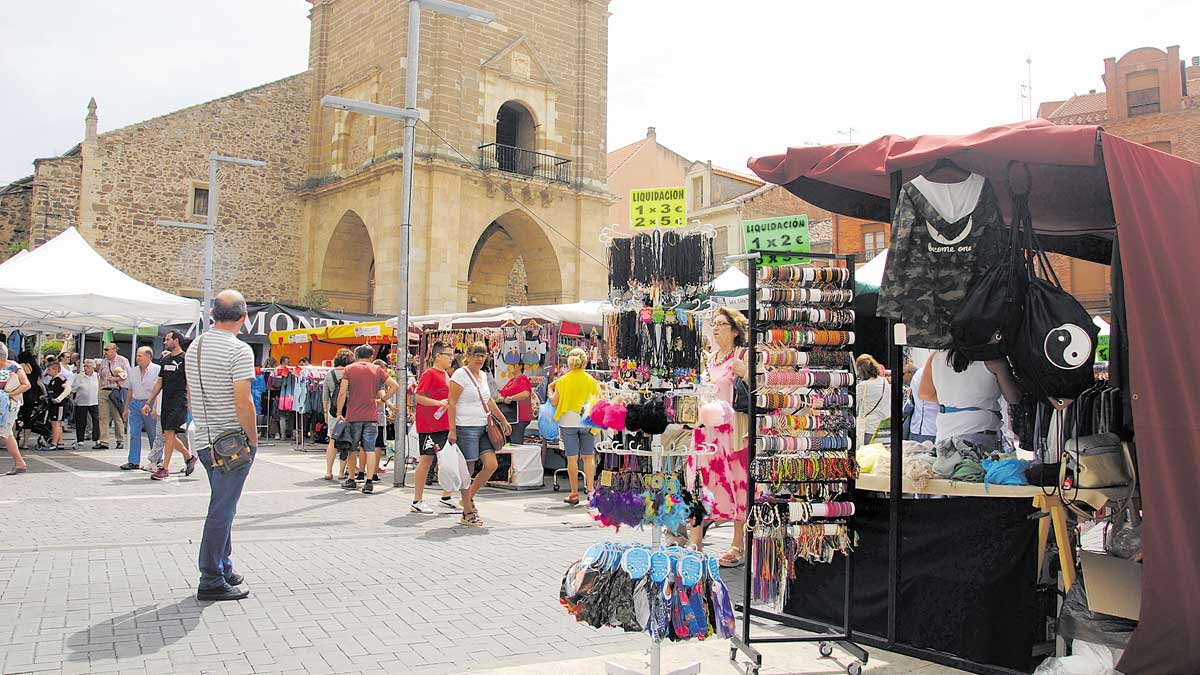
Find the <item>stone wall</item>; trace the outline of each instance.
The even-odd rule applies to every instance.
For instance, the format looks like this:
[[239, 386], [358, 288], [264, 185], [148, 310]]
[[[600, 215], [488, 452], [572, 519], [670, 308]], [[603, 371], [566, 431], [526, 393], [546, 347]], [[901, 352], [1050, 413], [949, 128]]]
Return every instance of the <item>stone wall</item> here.
[[[172, 293], [198, 294], [203, 285], [205, 235], [198, 231], [156, 226], [156, 219], [203, 222], [204, 215], [192, 215], [190, 202], [194, 187], [208, 188], [209, 153], [266, 160], [265, 169], [221, 164], [218, 172], [219, 204], [214, 264], [214, 288], [237, 287], [251, 300], [295, 303], [301, 297], [299, 269], [302, 205], [294, 190], [303, 182], [309, 117], [310, 77], [304, 73], [100, 135], [94, 145], [85, 143], [82, 149], [87, 192], [84, 196], [82, 234], [108, 260], [135, 278]], [[73, 168], [79, 188], [80, 157], [39, 160], [37, 183], [41, 185]], [[71, 202], [66, 184], [53, 192], [56, 201]], [[34, 224], [38, 223], [39, 196], [34, 196]]]
[[79, 154], [68, 153], [64, 156], [36, 160], [30, 211], [29, 240], [31, 247], [42, 244], [72, 226], [79, 224], [79, 205], [82, 159]]
[[0, 188], [0, 261], [6, 260], [22, 248], [29, 246], [29, 228], [31, 220], [32, 184], [20, 181], [4, 188]]
[[[462, 19], [426, 12], [422, 15], [418, 107], [428, 125], [417, 126], [417, 152], [460, 163], [478, 164], [479, 146], [495, 141], [496, 115], [501, 104], [516, 99], [532, 112], [537, 128], [534, 150], [572, 159], [572, 181], [602, 190], [606, 171], [607, 0], [479, 0], [471, 5], [495, 12], [505, 31]], [[404, 3], [357, 0], [313, 0], [310, 66], [314, 75], [312, 130], [308, 168], [310, 182], [318, 183], [335, 176], [353, 175], [374, 162], [400, 153], [404, 126], [398, 121], [353, 119], [357, 116], [316, 106], [318, 98], [326, 93], [403, 107], [407, 43], [407, 10]]]

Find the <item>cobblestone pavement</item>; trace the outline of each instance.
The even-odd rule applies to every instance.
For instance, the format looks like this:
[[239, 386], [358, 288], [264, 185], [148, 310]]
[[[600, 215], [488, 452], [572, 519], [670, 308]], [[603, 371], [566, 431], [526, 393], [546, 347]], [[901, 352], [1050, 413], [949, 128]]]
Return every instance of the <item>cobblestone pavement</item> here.
[[[233, 559], [252, 593], [237, 603], [197, 603], [195, 596], [197, 546], [208, 497], [205, 473], [152, 482], [146, 472], [119, 472], [125, 451], [29, 452], [30, 474], [0, 480], [0, 672], [125, 673], [313, 673], [369, 672], [458, 673], [502, 669], [506, 672], [602, 672], [605, 657], [620, 656], [635, 663], [647, 642], [640, 636], [580, 627], [558, 606], [557, 593], [563, 569], [600, 538], [634, 539], [641, 533], [600, 531], [581, 509], [562, 506], [560, 493], [487, 490], [477, 498], [487, 529], [464, 528], [448, 512], [431, 516], [409, 513], [410, 488], [392, 489], [390, 474], [373, 496], [347, 491], [321, 479], [324, 456], [281, 446], [260, 448], [235, 521]], [[868, 668], [868, 672], [935, 672], [910, 659], [903, 670]], [[706, 654], [728, 659], [727, 643], [709, 642]], [[686, 657], [686, 647], [667, 645], [668, 660]], [[735, 672], [727, 665], [705, 671]]]

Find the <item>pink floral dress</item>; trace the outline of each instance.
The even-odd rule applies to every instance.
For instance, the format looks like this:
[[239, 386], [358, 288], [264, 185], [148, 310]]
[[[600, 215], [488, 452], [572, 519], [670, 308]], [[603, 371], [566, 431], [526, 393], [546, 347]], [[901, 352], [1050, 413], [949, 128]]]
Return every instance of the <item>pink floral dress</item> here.
[[[688, 457], [687, 473], [689, 485], [695, 485], [695, 477], [698, 472], [704, 488], [712, 497], [710, 520], [745, 520], [747, 512], [748, 460], [747, 446], [748, 416], [743, 413], [734, 413], [733, 430], [724, 432], [702, 426], [697, 427], [694, 436], [697, 443], [715, 443], [719, 450], [713, 455]], [[732, 405], [734, 394], [734, 355], [740, 355], [744, 359], [745, 349], [739, 348], [723, 361], [710, 361], [707, 370], [707, 380], [716, 387], [717, 398]]]

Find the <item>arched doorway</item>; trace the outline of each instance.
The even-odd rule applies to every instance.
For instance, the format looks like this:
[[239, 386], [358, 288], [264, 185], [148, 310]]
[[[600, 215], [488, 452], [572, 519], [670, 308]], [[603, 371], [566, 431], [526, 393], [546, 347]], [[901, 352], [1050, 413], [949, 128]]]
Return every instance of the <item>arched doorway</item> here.
[[361, 218], [353, 210], [345, 212], [339, 221], [328, 244], [322, 270], [320, 288], [329, 298], [328, 308], [345, 311], [369, 313], [373, 311], [374, 277], [375, 270], [373, 248], [369, 232]]
[[468, 272], [468, 312], [511, 304], [554, 304], [562, 301], [562, 277], [556, 251], [542, 228], [526, 212], [515, 210], [502, 215], [487, 226], [476, 241], [471, 257]]
[[536, 151], [536, 130], [537, 126], [532, 114], [527, 107], [517, 101], [508, 101], [499, 108], [496, 120], [497, 162], [501, 170], [531, 175], [534, 168], [533, 156], [523, 151]]

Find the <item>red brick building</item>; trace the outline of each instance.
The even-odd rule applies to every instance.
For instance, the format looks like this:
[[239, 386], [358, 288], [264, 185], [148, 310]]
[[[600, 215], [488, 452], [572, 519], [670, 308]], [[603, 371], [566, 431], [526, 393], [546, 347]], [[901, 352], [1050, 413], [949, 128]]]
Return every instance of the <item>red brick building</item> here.
[[[1106, 132], [1166, 152], [1200, 162], [1200, 57], [1193, 57], [1189, 66], [1181, 60], [1179, 46], [1170, 46], [1165, 51], [1151, 47], [1134, 49], [1121, 57], [1105, 59], [1102, 77], [1105, 91], [1090, 90], [1087, 94], [1073, 95], [1069, 99], [1042, 103], [1039, 107], [1038, 116], [1059, 124], [1101, 124]], [[1106, 315], [1109, 309], [1110, 284], [1107, 266], [1052, 255], [1055, 268], [1065, 286], [1091, 311]]]

